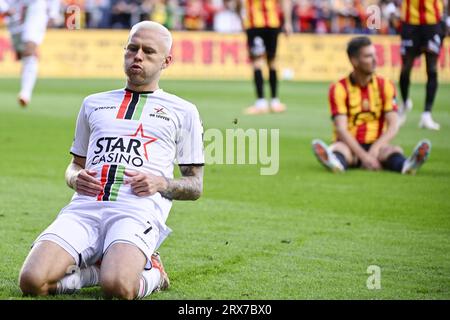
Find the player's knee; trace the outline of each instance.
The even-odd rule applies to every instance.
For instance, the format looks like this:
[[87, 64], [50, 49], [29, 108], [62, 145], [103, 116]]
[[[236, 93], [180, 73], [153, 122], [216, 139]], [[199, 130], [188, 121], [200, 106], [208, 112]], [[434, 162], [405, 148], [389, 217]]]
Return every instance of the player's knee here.
[[352, 155], [351, 151], [348, 146], [344, 143], [340, 141], [337, 141], [331, 145], [331, 148], [333, 152], [338, 152], [342, 154], [346, 159], [348, 161], [350, 161], [352, 157]]
[[25, 57], [32, 56], [36, 56], [37, 54], [37, 46], [35, 43], [31, 42], [27, 42], [25, 45], [24, 49], [22, 53], [22, 56]]
[[437, 79], [437, 69], [435, 68], [429, 68], [431, 69], [427, 69], [427, 73], [428, 79]]
[[380, 149], [378, 160], [381, 161], [386, 161], [391, 155], [396, 154], [403, 154], [403, 150], [401, 147], [397, 146], [385, 146]]
[[115, 298], [127, 300], [131, 300], [135, 298], [137, 293], [137, 289], [133, 281], [132, 281], [126, 277], [122, 276], [102, 276], [100, 282], [101, 287], [104, 293], [107, 298]]
[[46, 280], [44, 276], [30, 270], [22, 270], [19, 276], [19, 286], [21, 290], [24, 295], [34, 295], [32, 296], [40, 295], [44, 295], [47, 293], [45, 289], [46, 285]]

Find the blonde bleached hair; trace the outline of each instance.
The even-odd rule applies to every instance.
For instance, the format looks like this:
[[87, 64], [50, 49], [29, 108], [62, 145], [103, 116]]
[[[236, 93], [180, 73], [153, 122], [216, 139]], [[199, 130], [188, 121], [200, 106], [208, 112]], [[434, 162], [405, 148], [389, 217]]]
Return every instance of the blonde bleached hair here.
[[142, 29], [149, 30], [159, 33], [159, 37], [163, 43], [166, 50], [165, 54], [169, 54], [173, 43], [172, 36], [170, 32], [167, 28], [160, 24], [156, 22], [152, 21], [142, 21], [132, 26], [129, 35], [129, 39], [131, 38], [133, 34]]

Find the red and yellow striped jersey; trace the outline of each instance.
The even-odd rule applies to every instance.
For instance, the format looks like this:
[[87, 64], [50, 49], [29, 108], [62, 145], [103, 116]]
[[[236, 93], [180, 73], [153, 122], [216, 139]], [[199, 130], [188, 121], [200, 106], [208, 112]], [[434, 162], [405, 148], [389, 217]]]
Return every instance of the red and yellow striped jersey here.
[[[395, 100], [396, 92], [394, 84], [391, 81], [379, 76], [375, 75], [366, 87], [361, 87], [354, 83], [350, 75], [331, 85], [329, 92], [329, 101], [331, 112], [333, 118], [340, 114], [348, 116], [348, 130], [356, 139], [360, 144], [370, 144], [377, 140], [386, 129], [385, 122], [385, 113], [392, 111], [397, 111], [397, 105]], [[338, 139], [334, 130], [334, 140]]]
[[281, 27], [280, 14], [280, 10], [278, 0], [245, 0], [245, 10], [244, 25], [246, 29], [253, 28], [277, 28]]
[[403, 0], [401, 7], [401, 18], [402, 22], [409, 24], [416, 25], [423, 25], [436, 24], [440, 22], [442, 18], [444, 5], [442, 0]]

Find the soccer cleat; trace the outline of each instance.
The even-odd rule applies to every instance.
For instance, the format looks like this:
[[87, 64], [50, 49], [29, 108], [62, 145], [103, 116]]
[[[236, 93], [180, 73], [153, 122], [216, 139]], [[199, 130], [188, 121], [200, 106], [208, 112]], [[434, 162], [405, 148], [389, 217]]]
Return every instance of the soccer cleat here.
[[419, 142], [416, 146], [411, 156], [405, 160], [402, 170], [402, 174], [408, 174], [415, 175], [417, 171], [423, 164], [427, 159], [431, 151], [431, 143], [428, 139], [424, 139]]
[[20, 106], [24, 108], [29, 104], [30, 100], [26, 98], [23, 96], [19, 96], [18, 98], [18, 102]]
[[430, 112], [423, 112], [419, 123], [419, 127], [422, 128], [432, 130], [436, 130], [436, 131], [440, 130], [440, 125], [433, 120]]
[[160, 272], [161, 277], [160, 282], [158, 286], [154, 291], [155, 292], [166, 290], [170, 287], [170, 282], [167, 274], [164, 269], [164, 267], [161, 260], [159, 252], [156, 252], [152, 254], [151, 259], [152, 268], [157, 268]]
[[403, 126], [406, 121], [407, 115], [407, 113], [411, 111], [413, 107], [413, 105], [412, 100], [408, 98], [406, 102], [407, 103], [401, 104], [399, 112], [398, 111], [399, 117], [399, 126]]
[[262, 107], [252, 106], [250, 107], [249, 107], [244, 110], [244, 114], [249, 115], [253, 115], [266, 114], [270, 112], [270, 109], [267, 107]]
[[345, 168], [336, 156], [324, 142], [318, 139], [312, 140], [312, 145], [313, 151], [316, 157], [322, 165], [333, 172], [344, 172]]
[[272, 112], [277, 113], [281, 113], [286, 111], [286, 106], [283, 104], [279, 102], [277, 103], [271, 104], [271, 108], [270, 106]]

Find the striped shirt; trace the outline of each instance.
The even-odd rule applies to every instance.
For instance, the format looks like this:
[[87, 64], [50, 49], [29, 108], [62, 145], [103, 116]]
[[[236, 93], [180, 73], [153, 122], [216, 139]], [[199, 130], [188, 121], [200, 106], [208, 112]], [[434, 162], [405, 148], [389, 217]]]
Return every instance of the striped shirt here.
[[[332, 118], [338, 115], [346, 115], [348, 118], [348, 130], [356, 139], [361, 144], [369, 144], [375, 142], [386, 129], [385, 122], [385, 113], [392, 111], [397, 111], [395, 87], [391, 81], [387, 80], [382, 77], [374, 75], [366, 87], [361, 87], [355, 84], [350, 75], [331, 85], [329, 92], [329, 101]], [[334, 130], [334, 140], [337, 140], [336, 130]]]
[[277, 0], [244, 0], [245, 6], [245, 12], [244, 25], [246, 29], [253, 28], [281, 28], [280, 11], [279, 5]]
[[403, 0], [401, 7], [401, 18], [402, 22], [413, 25], [425, 25], [436, 24], [440, 22], [442, 18], [443, 14], [443, 6], [444, 8], [443, 0]]

